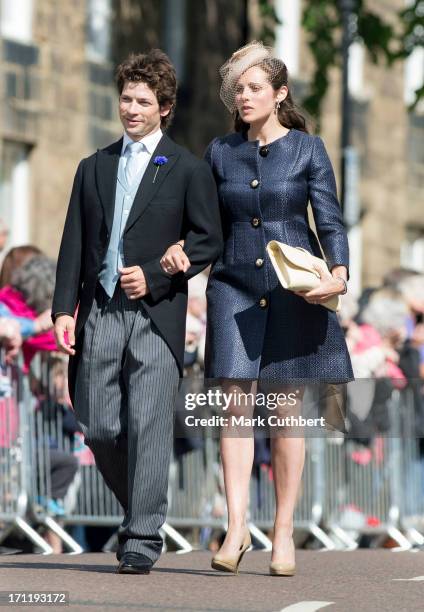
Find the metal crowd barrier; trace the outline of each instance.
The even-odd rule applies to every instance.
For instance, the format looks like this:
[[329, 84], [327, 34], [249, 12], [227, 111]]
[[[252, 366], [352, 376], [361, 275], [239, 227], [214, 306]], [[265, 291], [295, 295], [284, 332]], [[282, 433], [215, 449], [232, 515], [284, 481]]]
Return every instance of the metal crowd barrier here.
[[399, 526], [407, 535], [410, 541], [420, 546], [424, 546], [424, 437], [417, 437], [417, 415], [414, 403], [414, 395], [412, 389], [406, 389], [398, 399], [399, 425], [400, 429], [402, 448], [397, 450], [399, 462], [399, 498]]
[[23, 534], [46, 554], [54, 551], [33, 527], [30, 508], [31, 488], [33, 473], [33, 463], [31, 453], [32, 438], [28, 410], [31, 402], [28, 385], [28, 379], [22, 376], [20, 365], [16, 366], [6, 366], [2, 354], [0, 362], [1, 378], [0, 401], [0, 543], [4, 541], [12, 532], [17, 531]]
[[402, 391], [394, 390], [388, 403], [389, 429], [384, 435], [373, 437], [371, 447], [366, 447], [356, 441], [337, 439], [327, 441], [324, 454], [326, 489], [324, 511], [324, 527], [351, 550], [357, 548], [359, 539], [363, 534], [381, 536], [382, 541], [389, 535], [398, 545], [397, 550], [409, 550], [413, 544], [424, 545], [424, 536], [418, 531], [424, 527], [424, 465], [419, 453], [420, 439], [416, 437], [415, 424], [415, 412], [411, 390], [407, 388]]
[[[47, 406], [53, 402], [51, 376], [48, 360], [40, 359], [35, 364], [34, 383], [30, 376], [21, 374], [19, 368], [4, 368], [0, 397], [0, 543], [14, 529], [20, 530], [45, 554], [53, 551], [37, 531], [39, 525], [54, 531], [73, 554], [83, 551], [64, 529], [68, 525], [118, 526], [123, 519], [122, 509], [96, 468], [92, 454], [79, 435], [75, 436], [72, 445], [69, 437], [63, 434], [63, 417], [60, 412], [46, 415], [41, 406], [43, 400]], [[365, 447], [341, 436], [307, 438], [305, 464], [295, 515], [295, 529], [309, 532], [327, 549], [355, 549], [363, 534], [391, 536], [403, 551], [424, 543], [424, 453], [420, 445], [424, 441], [415, 437], [415, 409], [409, 389], [393, 392], [389, 407], [391, 426], [390, 435], [374, 438], [368, 453]], [[168, 517], [162, 533], [174, 542], [182, 553], [193, 549], [186, 531], [226, 528], [226, 516], [218, 440], [206, 436], [201, 447], [174, 458], [170, 468]], [[273, 526], [275, 507], [273, 485], [269, 470], [260, 467], [251, 482], [249, 520], [249, 527], [256, 542], [268, 551], [272, 544], [264, 532]], [[60, 517], [48, 506], [51, 493], [50, 447], [53, 439], [59, 450], [79, 457], [79, 469], [65, 497], [65, 513]]]

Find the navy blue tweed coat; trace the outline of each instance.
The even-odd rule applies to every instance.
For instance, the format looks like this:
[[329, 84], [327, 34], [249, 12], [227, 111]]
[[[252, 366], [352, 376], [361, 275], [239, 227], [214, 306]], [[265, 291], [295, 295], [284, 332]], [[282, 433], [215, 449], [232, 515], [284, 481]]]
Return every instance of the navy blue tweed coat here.
[[308, 224], [307, 203], [311, 201], [318, 237], [330, 269], [337, 264], [349, 266], [349, 247], [336, 192], [334, 173], [322, 139], [293, 128], [286, 135], [269, 144], [265, 155], [258, 141], [248, 141], [243, 133], [233, 133], [213, 140], [208, 147], [205, 156], [212, 168], [218, 188], [225, 244], [223, 252], [212, 268], [207, 287], [208, 316], [205, 359], [205, 378], [257, 379], [274, 383], [319, 382], [341, 383], [353, 380], [352, 368], [343, 333], [335, 313], [320, 305], [308, 304], [304, 299], [281, 287], [266, 251], [266, 244], [273, 239], [295, 246], [300, 246], [322, 258], [319, 242]]

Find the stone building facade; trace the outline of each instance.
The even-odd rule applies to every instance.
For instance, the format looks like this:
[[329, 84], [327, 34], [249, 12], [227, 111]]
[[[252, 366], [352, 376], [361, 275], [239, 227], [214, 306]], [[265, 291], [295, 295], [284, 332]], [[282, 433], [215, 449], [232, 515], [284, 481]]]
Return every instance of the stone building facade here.
[[[9, 226], [10, 234], [9, 246], [32, 242], [52, 256], [56, 256], [73, 177], [78, 161], [95, 147], [114, 140], [119, 132], [111, 86], [112, 71], [109, 63], [96, 59], [94, 51], [89, 48], [87, 32], [88, 3], [84, 0], [76, 0], [71, 3], [59, 3], [54, 0], [21, 0], [17, 2], [2, 0], [0, 18], [1, 27], [0, 50], [1, 100], [0, 123], [0, 157], [1, 161], [0, 188], [0, 215]], [[28, 23], [23, 27], [21, 19], [24, 14]]]
[[[233, 51], [248, 40], [260, 36], [261, 23], [256, 0], [124, 0], [77, 0], [60, 3], [53, 0], [0, 0], [0, 215], [10, 227], [10, 245], [33, 242], [52, 256], [56, 256], [73, 177], [79, 159], [118, 138], [121, 132], [117, 111], [117, 96], [113, 82], [113, 67], [130, 52], [157, 46], [164, 48], [175, 62], [179, 79], [178, 108], [170, 135], [200, 156], [211, 137], [231, 130], [231, 119], [220, 101], [218, 68]], [[400, 62], [389, 69], [371, 64], [358, 43], [352, 51], [350, 88], [354, 102], [353, 125], [353, 143], [358, 155], [358, 197], [361, 213], [359, 222], [350, 232], [352, 256], [352, 288], [378, 284], [389, 269], [403, 264], [424, 270], [424, 218], [422, 205], [424, 113], [422, 107], [409, 115], [406, 106], [407, 73], [411, 81], [411, 68]], [[276, 50], [289, 66], [295, 96], [300, 100], [308, 85], [312, 67], [305, 34], [300, 25], [302, 0], [274, 0], [283, 22], [277, 29]], [[339, 178], [340, 72], [336, 68], [331, 74], [330, 89], [323, 104], [322, 133]], [[374, 0], [372, 8], [388, 17], [404, 5], [403, 0]], [[422, 57], [414, 56], [413, 81], [424, 64]]]

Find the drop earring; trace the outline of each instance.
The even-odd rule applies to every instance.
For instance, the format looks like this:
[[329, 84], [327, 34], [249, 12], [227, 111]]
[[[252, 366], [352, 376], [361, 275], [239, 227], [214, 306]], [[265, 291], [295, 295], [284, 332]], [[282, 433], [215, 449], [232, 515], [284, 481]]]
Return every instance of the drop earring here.
[[275, 106], [275, 114], [277, 114], [280, 108], [281, 104], [281, 100], [277, 100]]

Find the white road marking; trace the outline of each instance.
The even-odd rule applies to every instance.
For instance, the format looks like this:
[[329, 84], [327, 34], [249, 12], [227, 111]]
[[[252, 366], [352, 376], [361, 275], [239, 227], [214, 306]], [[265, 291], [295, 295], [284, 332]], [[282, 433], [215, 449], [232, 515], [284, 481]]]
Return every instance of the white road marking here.
[[315, 612], [315, 611], [328, 606], [334, 604], [334, 602], [318, 601], [302, 601], [295, 604], [290, 605], [282, 609], [280, 612]]
[[396, 578], [391, 580], [400, 581], [424, 581], [424, 576], [416, 576], [418, 577], [408, 578]]

